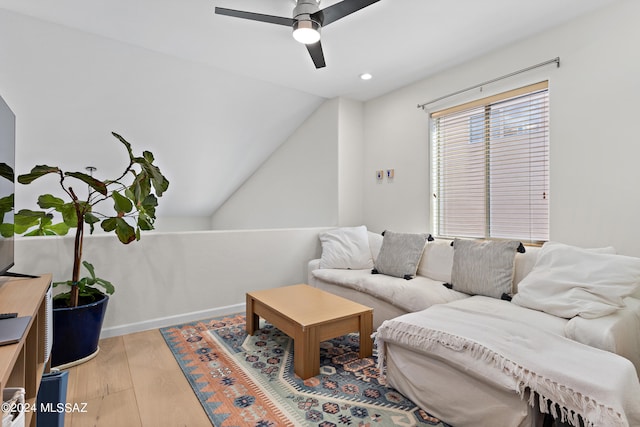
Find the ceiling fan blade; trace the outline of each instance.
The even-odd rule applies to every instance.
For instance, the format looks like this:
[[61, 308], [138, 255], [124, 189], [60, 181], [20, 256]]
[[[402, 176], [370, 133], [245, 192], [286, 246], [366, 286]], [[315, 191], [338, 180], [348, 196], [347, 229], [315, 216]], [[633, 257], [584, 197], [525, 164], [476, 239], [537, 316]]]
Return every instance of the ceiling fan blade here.
[[319, 40], [317, 43], [311, 44], [306, 45], [308, 51], [313, 61], [316, 68], [317, 69], [325, 67], [326, 65], [321, 44]]
[[311, 17], [321, 22], [322, 26], [325, 26], [374, 3], [378, 2], [380, 0], [344, 0], [312, 14]]
[[268, 15], [225, 8], [215, 7], [215, 13], [218, 14], [257, 21], [275, 24], [287, 26], [291, 26], [295, 23], [294, 19], [290, 18]]

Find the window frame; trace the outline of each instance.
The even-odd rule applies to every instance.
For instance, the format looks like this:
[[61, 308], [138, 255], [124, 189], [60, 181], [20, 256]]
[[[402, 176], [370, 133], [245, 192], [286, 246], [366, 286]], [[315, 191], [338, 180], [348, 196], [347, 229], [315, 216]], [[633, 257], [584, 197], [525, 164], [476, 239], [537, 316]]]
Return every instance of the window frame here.
[[[492, 122], [486, 121], [491, 113], [491, 108], [499, 104], [522, 97], [539, 93], [545, 92], [545, 98], [544, 109], [539, 110], [544, 114], [544, 175], [543, 179], [544, 185], [543, 196], [546, 212], [542, 217], [546, 221], [541, 228], [546, 234], [535, 235], [530, 231], [517, 238], [512, 239], [532, 244], [541, 244], [549, 240], [550, 228], [550, 178], [549, 163], [550, 153], [549, 80], [539, 82], [478, 99], [435, 111], [430, 114], [429, 133], [430, 173], [430, 211], [432, 228], [434, 236], [445, 238], [462, 237], [490, 239], [505, 239], [492, 234], [491, 227], [492, 223], [490, 202], [492, 198], [491, 186], [489, 182], [492, 178], [490, 168], [485, 165], [484, 176], [485, 183], [484, 196], [484, 217], [481, 221], [485, 227], [482, 236], [475, 235], [465, 236], [464, 234], [454, 235], [443, 233], [441, 225], [441, 203], [438, 199], [439, 180], [441, 165], [437, 163], [441, 158], [437, 150], [441, 147], [435, 134], [436, 121], [440, 118], [482, 107], [482, 113], [478, 113], [478, 123], [482, 125], [482, 133], [479, 126], [477, 132], [478, 140], [474, 142], [473, 119], [473, 114], [469, 115], [468, 143], [485, 143], [485, 162], [489, 162], [488, 158], [495, 149], [491, 147], [492, 141]], [[528, 224], [535, 223], [533, 215]]]

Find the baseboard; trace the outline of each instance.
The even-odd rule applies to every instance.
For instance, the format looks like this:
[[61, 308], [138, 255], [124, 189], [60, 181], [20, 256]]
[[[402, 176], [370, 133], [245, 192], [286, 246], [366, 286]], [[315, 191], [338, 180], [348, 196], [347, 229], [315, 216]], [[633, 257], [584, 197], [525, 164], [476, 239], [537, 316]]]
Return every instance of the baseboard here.
[[100, 337], [101, 339], [106, 338], [124, 335], [132, 333], [155, 329], [193, 321], [219, 316], [227, 315], [245, 311], [245, 303], [232, 305], [194, 312], [171, 316], [118, 326], [103, 328]]

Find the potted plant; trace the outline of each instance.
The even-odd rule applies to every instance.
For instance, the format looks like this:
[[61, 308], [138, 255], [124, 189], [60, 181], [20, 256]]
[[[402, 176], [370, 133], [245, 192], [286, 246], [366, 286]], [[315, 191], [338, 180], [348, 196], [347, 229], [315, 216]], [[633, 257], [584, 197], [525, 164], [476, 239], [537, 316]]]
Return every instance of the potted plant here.
[[[54, 298], [54, 339], [51, 357], [53, 366], [69, 366], [78, 361], [87, 360], [97, 354], [99, 336], [109, 295], [115, 291], [110, 282], [96, 276], [93, 265], [82, 259], [86, 225], [91, 235], [98, 223], [105, 232], [113, 232], [124, 245], [140, 239], [141, 231], [153, 230], [158, 199], [168, 188], [169, 182], [154, 163], [154, 155], [147, 150], [140, 156], [134, 156], [130, 143], [116, 133], [111, 134], [127, 149], [129, 161], [122, 173], [113, 179], [99, 180], [90, 173], [64, 171], [55, 166], [37, 165], [29, 173], [18, 176], [17, 181], [22, 184], [28, 184], [47, 175], [55, 175], [62, 190], [62, 198], [49, 194], [39, 195], [37, 203], [42, 210], [21, 209], [14, 216], [15, 233], [30, 236], [66, 235], [70, 229], [75, 229], [73, 265], [70, 281], [54, 282], [54, 286], [65, 285], [69, 288], [67, 292], [57, 294]], [[88, 189], [86, 199], [80, 199], [71, 182], [86, 184]], [[109, 213], [98, 212], [95, 207], [104, 201]], [[81, 277], [81, 266], [88, 270], [88, 276]], [[54, 223], [55, 213], [62, 218], [61, 222]]]

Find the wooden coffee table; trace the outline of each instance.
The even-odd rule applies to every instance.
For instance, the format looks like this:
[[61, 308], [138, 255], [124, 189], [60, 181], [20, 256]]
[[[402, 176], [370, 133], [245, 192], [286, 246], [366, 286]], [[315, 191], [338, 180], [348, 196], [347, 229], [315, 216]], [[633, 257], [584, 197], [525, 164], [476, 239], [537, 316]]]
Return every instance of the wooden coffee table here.
[[319, 374], [320, 356], [320, 342], [356, 331], [360, 334], [360, 349], [359, 354], [361, 358], [372, 356], [372, 321], [373, 309], [305, 284], [296, 285], [250, 292], [246, 294], [246, 331], [252, 336], [259, 326], [259, 317], [264, 318], [294, 340], [294, 371], [303, 380]]

